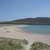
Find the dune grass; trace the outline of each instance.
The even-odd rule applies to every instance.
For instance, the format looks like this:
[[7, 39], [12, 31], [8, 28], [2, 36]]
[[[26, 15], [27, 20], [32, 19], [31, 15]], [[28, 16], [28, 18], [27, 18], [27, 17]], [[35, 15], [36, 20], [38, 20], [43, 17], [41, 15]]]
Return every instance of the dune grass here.
[[31, 44], [31, 49], [29, 50], [50, 50], [50, 45], [47, 44], [42, 42], [33, 42], [32, 46]]
[[24, 50], [25, 49], [24, 46], [28, 44], [27, 40], [23, 39], [25, 40], [20, 39], [16, 39], [4, 38], [5, 37], [2, 38], [1, 36], [0, 41], [0, 50]]

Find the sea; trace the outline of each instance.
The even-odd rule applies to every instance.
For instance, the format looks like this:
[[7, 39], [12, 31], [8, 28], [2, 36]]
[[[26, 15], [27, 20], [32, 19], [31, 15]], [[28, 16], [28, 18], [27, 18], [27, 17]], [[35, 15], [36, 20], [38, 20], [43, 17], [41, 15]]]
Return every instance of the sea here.
[[21, 29], [26, 32], [30, 32], [34, 34], [50, 34], [50, 25], [18, 25], [17, 27]]

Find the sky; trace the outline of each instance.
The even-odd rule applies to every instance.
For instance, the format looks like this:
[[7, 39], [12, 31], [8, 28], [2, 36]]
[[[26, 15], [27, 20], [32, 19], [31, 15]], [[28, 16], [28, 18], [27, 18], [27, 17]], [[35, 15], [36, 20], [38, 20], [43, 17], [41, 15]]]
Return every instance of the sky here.
[[4, 21], [11, 20], [24, 18], [28, 18], [41, 17], [50, 17], [50, 0], [0, 0], [0, 21]]

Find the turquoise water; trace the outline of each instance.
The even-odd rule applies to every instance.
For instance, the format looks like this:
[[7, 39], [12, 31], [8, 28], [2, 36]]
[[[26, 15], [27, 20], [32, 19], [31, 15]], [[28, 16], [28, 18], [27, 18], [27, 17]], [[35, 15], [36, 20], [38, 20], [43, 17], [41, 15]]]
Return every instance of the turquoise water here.
[[27, 32], [32, 32], [34, 35], [35, 33], [42, 34], [50, 34], [50, 25], [21, 25], [17, 28], [20, 28]]

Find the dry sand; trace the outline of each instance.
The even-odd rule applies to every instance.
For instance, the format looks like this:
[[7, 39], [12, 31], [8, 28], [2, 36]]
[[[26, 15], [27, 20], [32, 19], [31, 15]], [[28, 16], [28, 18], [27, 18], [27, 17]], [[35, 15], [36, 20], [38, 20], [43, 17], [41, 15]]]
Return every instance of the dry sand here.
[[22, 29], [17, 28], [16, 25], [10, 25], [8, 26], [0, 26], [0, 37], [12, 38], [17, 39], [24, 39], [28, 40], [29, 44], [26, 46], [26, 50], [29, 50], [30, 45], [34, 42], [32, 41], [39, 41], [44, 42], [50, 44], [50, 35], [46, 35], [38, 34], [34, 34], [22, 31]]

